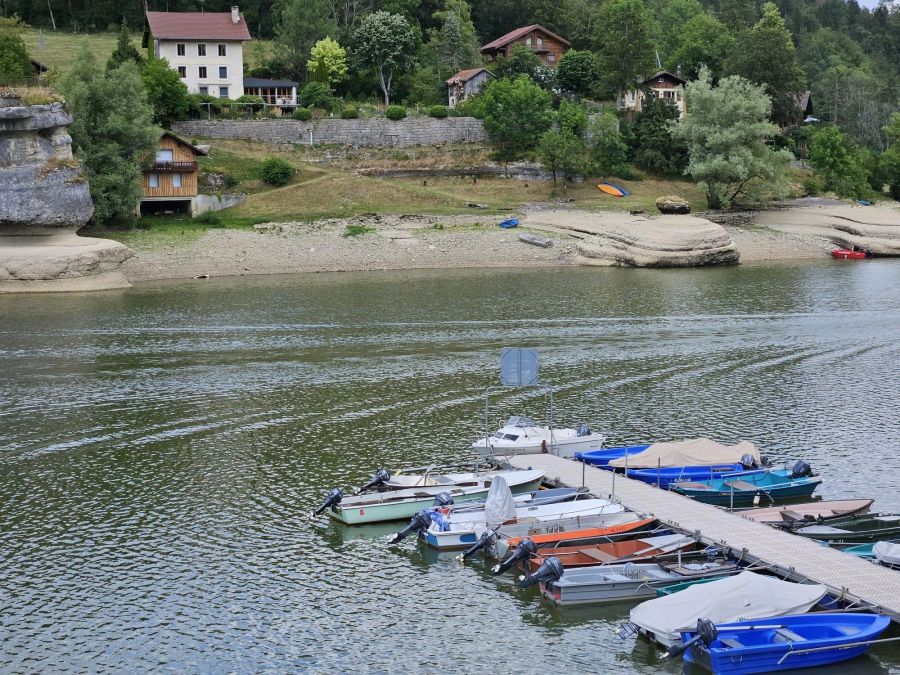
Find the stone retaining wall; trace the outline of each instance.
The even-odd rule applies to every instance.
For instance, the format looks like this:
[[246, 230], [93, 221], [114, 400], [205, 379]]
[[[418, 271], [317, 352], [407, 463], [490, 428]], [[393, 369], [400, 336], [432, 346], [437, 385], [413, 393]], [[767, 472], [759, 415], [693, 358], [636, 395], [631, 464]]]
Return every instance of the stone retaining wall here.
[[172, 128], [175, 132], [190, 138], [199, 136], [211, 138], [244, 139], [276, 143], [311, 144], [335, 144], [362, 147], [402, 147], [420, 145], [438, 145], [446, 143], [477, 142], [487, 142], [487, 136], [481, 120], [469, 117], [460, 117], [441, 119], [422, 117], [393, 121], [381, 118], [349, 120], [337, 119], [324, 119], [305, 122], [289, 119], [243, 120], [188, 120], [173, 123]]

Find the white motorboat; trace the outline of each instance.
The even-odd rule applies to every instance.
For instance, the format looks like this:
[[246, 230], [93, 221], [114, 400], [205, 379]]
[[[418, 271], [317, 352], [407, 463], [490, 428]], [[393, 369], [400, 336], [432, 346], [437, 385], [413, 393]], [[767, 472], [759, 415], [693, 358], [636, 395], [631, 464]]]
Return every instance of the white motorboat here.
[[504, 426], [486, 439], [481, 437], [471, 445], [481, 454], [488, 456], [548, 453], [571, 458], [577, 452], [583, 452], [601, 448], [605, 439], [603, 434], [593, 432], [587, 424], [581, 424], [576, 429], [566, 428], [558, 429], [535, 424], [529, 417], [514, 416], [509, 418]]

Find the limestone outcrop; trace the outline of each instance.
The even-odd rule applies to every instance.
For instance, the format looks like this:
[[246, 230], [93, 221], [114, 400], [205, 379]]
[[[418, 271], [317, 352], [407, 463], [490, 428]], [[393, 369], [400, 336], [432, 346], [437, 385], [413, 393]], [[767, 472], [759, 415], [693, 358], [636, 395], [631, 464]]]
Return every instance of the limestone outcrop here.
[[900, 256], [900, 210], [888, 206], [827, 205], [818, 207], [792, 208], [763, 211], [755, 215], [754, 224], [782, 232], [820, 236], [829, 240], [839, 247], [848, 248], [857, 245], [870, 250], [877, 256]]
[[614, 213], [557, 210], [528, 213], [524, 226], [566, 233], [581, 240], [576, 245], [580, 264], [610, 266], [660, 267], [686, 267], [738, 263], [740, 254], [734, 243], [722, 227], [708, 220], [694, 216], [663, 215], [654, 217]]
[[689, 201], [677, 196], [671, 195], [669, 196], [661, 197], [656, 200], [655, 204], [660, 213], [667, 215], [686, 215], [691, 213], [691, 207]]
[[72, 154], [71, 140], [66, 130], [72, 119], [61, 103], [26, 106], [14, 95], [0, 93], [0, 292], [71, 290], [92, 290], [123, 287], [130, 285], [118, 268], [133, 252], [115, 241], [77, 236], [76, 232], [91, 218], [93, 207], [88, 184]]

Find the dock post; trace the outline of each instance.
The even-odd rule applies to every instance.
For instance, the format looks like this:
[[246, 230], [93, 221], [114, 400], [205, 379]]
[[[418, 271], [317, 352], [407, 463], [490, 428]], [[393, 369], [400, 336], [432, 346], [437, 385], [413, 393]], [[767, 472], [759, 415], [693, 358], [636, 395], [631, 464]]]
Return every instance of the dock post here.
[[657, 483], [657, 488], [659, 489], [661, 485], [661, 460], [662, 459], [658, 458], [658, 462]]

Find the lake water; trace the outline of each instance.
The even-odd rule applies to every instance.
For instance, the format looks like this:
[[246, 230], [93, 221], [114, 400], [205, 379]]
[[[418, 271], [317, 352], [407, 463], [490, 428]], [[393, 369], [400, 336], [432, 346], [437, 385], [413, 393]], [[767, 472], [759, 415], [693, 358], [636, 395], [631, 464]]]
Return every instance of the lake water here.
[[[642, 641], [617, 639], [611, 631], [626, 618], [629, 605], [561, 611], [514, 587], [512, 575], [493, 580], [481, 560], [464, 566], [408, 541], [391, 548], [384, 541], [395, 525], [354, 529], [307, 515], [329, 487], [358, 485], [378, 468], [468, 458], [467, 444], [483, 429], [483, 392], [497, 383], [498, 352], [503, 345], [540, 348], [542, 382], [555, 388], [556, 422], [570, 426], [583, 421], [607, 432], [610, 445], [704, 435], [728, 442], [751, 439], [776, 460], [803, 458], [826, 477], [820, 493], [827, 498], [874, 496], [880, 509], [900, 511], [900, 262], [819, 262], [702, 270], [538, 269], [318, 275], [159, 283], [120, 292], [42, 296], [0, 296], [0, 672], [112, 671], [519, 672], [678, 673], [681, 662], [659, 664], [657, 651]], [[538, 391], [508, 389], [492, 397], [491, 426], [513, 413], [547, 419], [548, 397]], [[900, 672], [900, 647], [884, 646], [852, 664], [852, 672]]]

